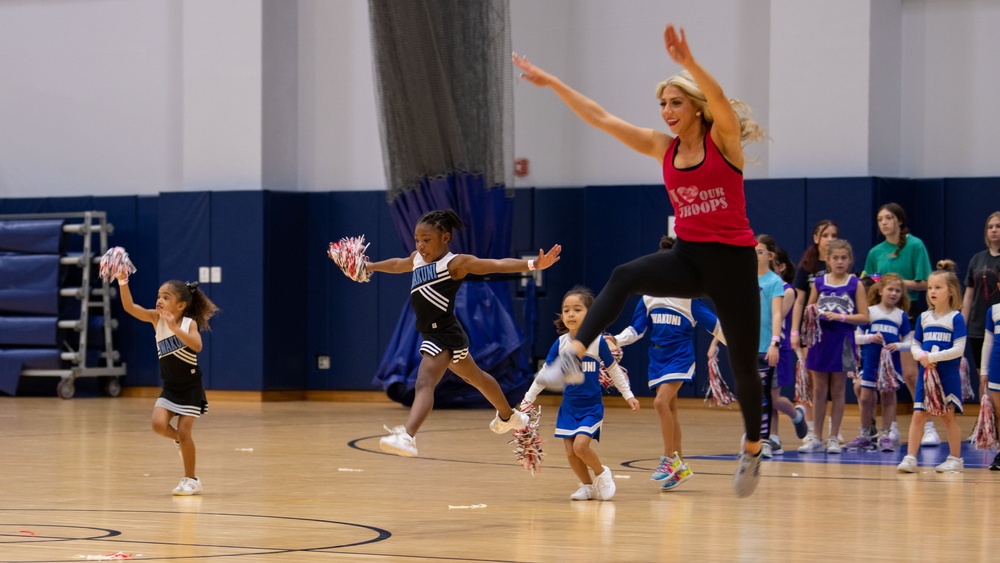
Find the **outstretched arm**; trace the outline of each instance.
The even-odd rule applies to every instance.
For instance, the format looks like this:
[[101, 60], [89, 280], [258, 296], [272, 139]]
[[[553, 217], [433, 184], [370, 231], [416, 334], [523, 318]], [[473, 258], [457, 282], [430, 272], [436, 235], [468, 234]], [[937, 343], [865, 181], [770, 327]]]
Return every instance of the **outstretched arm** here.
[[409, 272], [413, 270], [413, 258], [415, 252], [408, 257], [404, 258], [393, 258], [375, 262], [368, 263], [366, 267], [371, 272], [379, 272], [395, 274], [401, 274]]
[[520, 78], [537, 86], [550, 88], [572, 110], [586, 123], [611, 135], [630, 148], [638, 152], [652, 157], [661, 162], [672, 138], [664, 133], [653, 129], [638, 127], [608, 112], [596, 102], [565, 84], [558, 78], [528, 61], [526, 57], [514, 54], [512, 58], [514, 65], [521, 69]]
[[151, 323], [155, 325], [159, 317], [158, 313], [154, 310], [149, 310], [135, 304], [132, 298], [128, 282], [128, 276], [124, 273], [117, 277], [119, 284], [119, 293], [124, 311], [134, 317], [142, 321]]
[[688, 71], [707, 98], [707, 103], [714, 120], [711, 133], [712, 139], [729, 162], [742, 170], [744, 162], [739, 118], [719, 84], [692, 56], [683, 28], [674, 29], [673, 24], [667, 24], [664, 33], [665, 47], [670, 57]]
[[469, 274], [480, 275], [494, 273], [525, 272], [533, 269], [544, 270], [560, 260], [561, 245], [556, 244], [547, 253], [540, 249], [537, 258], [528, 260], [510, 258], [500, 259], [483, 259], [467, 254], [457, 255], [449, 264], [449, 270], [453, 279], [462, 279]]

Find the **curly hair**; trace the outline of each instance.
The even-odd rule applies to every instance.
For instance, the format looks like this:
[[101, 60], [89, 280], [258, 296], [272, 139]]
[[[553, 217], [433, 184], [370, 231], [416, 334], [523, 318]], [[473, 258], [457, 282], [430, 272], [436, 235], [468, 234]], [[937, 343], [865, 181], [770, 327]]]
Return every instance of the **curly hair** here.
[[185, 303], [184, 315], [194, 320], [200, 331], [210, 331], [209, 320], [221, 310], [199, 289], [199, 282], [184, 282], [177, 280], [170, 280], [165, 283], [178, 298], [178, 302]]

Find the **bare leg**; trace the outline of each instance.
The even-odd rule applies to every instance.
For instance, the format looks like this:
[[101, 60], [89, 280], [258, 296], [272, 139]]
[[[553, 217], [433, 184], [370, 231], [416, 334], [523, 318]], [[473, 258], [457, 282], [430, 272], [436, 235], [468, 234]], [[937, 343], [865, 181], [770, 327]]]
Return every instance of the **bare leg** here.
[[921, 410], [914, 411], [909, 430], [907, 448], [907, 455], [916, 457], [920, 447], [920, 443], [923, 435], [923, 428], [924, 424], [928, 419], [926, 412]]
[[444, 375], [450, 361], [450, 354], [446, 351], [433, 356], [423, 355], [418, 371], [418, 375], [415, 387], [415, 395], [405, 427], [408, 434], [414, 436], [433, 409], [434, 403], [434, 389]]
[[177, 433], [185, 471], [185, 476], [193, 479], [197, 477], [196, 470], [196, 448], [192, 436], [192, 431], [196, 418], [191, 416], [186, 416], [178, 415]]
[[813, 378], [813, 412], [814, 428], [813, 430], [817, 440], [822, 441], [823, 437], [823, 425], [826, 414], [827, 398], [831, 378], [829, 373], [823, 372], [817, 372], [809, 371]]
[[664, 456], [672, 457], [675, 451], [680, 452], [680, 425], [677, 419], [676, 404], [677, 393], [683, 382], [677, 381], [660, 384], [656, 389], [656, 395], [654, 399], [654, 406], [658, 416], [664, 448]]
[[896, 392], [880, 392], [880, 396], [882, 404], [882, 411], [883, 429], [887, 430], [890, 429], [892, 423], [897, 421], [897, 412], [896, 414], [897, 403]]
[[506, 420], [513, 414], [513, 410], [508, 403], [506, 397], [498, 383], [491, 375], [480, 369], [470, 354], [458, 362], [450, 365], [451, 370], [465, 381], [474, 387], [492, 404], [499, 414], [501, 419]]
[[594, 476], [603, 473], [603, 467], [598, 455], [591, 447], [592, 437], [585, 435], [579, 434], [574, 437], [572, 446], [573, 454], [594, 472]]
[[846, 382], [847, 378], [844, 372], [830, 373], [831, 414], [831, 437], [837, 437], [840, 433], [843, 416], [845, 410], [846, 394]]
[[574, 473], [580, 482], [588, 485], [593, 483], [587, 464], [574, 452], [574, 438], [564, 438], [563, 441], [568, 461]]
[[861, 387], [859, 398], [859, 403], [861, 414], [861, 429], [868, 429], [873, 424], [876, 402], [876, 390], [865, 387]]
[[950, 456], [961, 458], [961, 445], [962, 439], [960, 426], [957, 422], [954, 411], [954, 406], [949, 406], [943, 416], [942, 416], [947, 434], [947, 438], [949, 446]]

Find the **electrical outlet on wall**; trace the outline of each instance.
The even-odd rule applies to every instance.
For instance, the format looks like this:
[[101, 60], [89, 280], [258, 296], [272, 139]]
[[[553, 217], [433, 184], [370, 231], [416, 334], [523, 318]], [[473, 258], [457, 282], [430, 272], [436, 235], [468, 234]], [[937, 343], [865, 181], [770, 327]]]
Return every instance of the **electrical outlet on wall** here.
[[317, 369], [322, 370], [329, 370], [331, 366], [331, 360], [329, 355], [317, 355]]

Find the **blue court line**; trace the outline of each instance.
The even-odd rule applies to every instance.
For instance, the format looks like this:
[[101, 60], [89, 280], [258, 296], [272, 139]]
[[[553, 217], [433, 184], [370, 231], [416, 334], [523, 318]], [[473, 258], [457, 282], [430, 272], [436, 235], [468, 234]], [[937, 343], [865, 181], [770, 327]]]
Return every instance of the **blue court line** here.
[[[788, 443], [784, 454], [775, 456], [769, 460], [765, 459], [765, 463], [783, 462], [800, 463], [822, 463], [848, 465], [870, 465], [897, 466], [905, 454], [905, 444], [896, 447], [895, 452], [866, 451], [844, 451], [840, 454], [814, 453], [797, 453], [798, 441], [794, 444]], [[967, 441], [962, 441], [961, 454], [966, 469], [984, 469], [988, 468], [997, 452], [996, 450], [977, 450]], [[945, 460], [949, 454], [949, 449], [946, 443], [936, 446], [921, 446], [917, 456], [919, 466], [936, 466]], [[688, 460], [736, 460], [737, 454], [685, 456]]]

